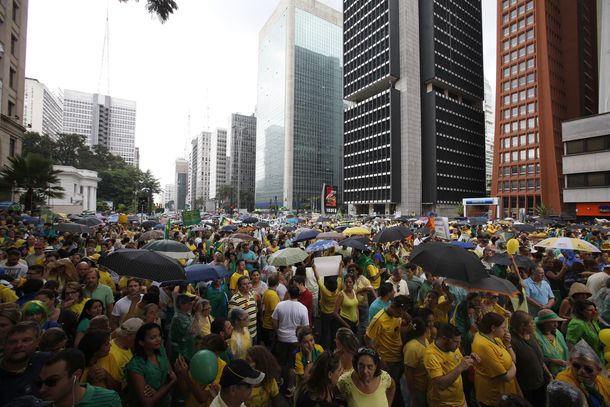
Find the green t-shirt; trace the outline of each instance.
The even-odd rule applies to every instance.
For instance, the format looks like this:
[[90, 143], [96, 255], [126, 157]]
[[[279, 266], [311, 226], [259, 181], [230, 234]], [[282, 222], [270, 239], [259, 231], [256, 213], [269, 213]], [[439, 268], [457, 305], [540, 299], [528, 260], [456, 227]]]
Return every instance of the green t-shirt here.
[[87, 384], [85, 386], [86, 391], [82, 399], [74, 406], [79, 407], [122, 407], [121, 399], [116, 391], [94, 386]]
[[[133, 372], [141, 375], [144, 379], [145, 383], [155, 390], [159, 390], [168, 380], [169, 362], [165, 349], [161, 346], [159, 355], [157, 355], [158, 365], [147, 359], [145, 359], [139, 355], [134, 355], [125, 368], [125, 376], [129, 378], [129, 372]], [[171, 398], [168, 393], [164, 398], [160, 400], [157, 406], [162, 407], [169, 407], [171, 404]], [[132, 392], [130, 396], [131, 400], [131, 405], [136, 406], [140, 404], [136, 395]], [[133, 385], [129, 387], [133, 389]]]

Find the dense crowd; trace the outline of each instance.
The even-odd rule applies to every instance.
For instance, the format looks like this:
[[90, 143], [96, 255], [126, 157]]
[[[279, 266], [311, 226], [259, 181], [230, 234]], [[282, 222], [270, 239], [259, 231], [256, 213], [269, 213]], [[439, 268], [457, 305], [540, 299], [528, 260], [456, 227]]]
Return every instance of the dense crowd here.
[[[298, 241], [299, 228], [273, 220], [272, 225], [240, 226], [238, 238], [215, 220], [204, 227], [168, 226], [165, 237], [182, 243], [190, 250], [180, 264], [211, 264], [227, 270], [226, 277], [203, 282], [143, 280], [99, 266], [100, 261], [118, 250], [141, 248], [149, 231], [137, 224], [102, 223], [86, 234], [60, 233], [55, 226], [24, 223], [25, 216], [15, 212], [0, 213], [0, 405], [113, 406], [322, 406], [547, 406], [610, 406], [610, 380], [605, 369], [610, 357], [610, 299], [609, 230], [595, 225], [548, 225], [534, 233], [523, 233], [511, 222], [496, 222], [478, 226], [452, 225], [450, 237], [478, 256], [489, 275], [512, 282], [516, 295], [509, 296], [494, 290], [475, 290], [439, 277], [410, 260], [413, 250], [436, 239], [432, 230], [409, 223], [413, 234], [401, 240], [377, 244], [363, 237], [361, 248], [336, 245], [310, 254], [304, 261], [277, 267], [268, 260], [273, 254], [290, 247], [304, 247], [316, 240]], [[536, 242], [548, 236], [565, 236], [590, 242], [599, 252], [536, 248]], [[194, 359], [202, 349], [215, 354], [216, 375], [202, 383]], [[317, 256], [342, 256], [335, 273], [321, 275], [314, 260]], [[371, 237], [397, 222], [393, 220], [369, 219], [358, 221]], [[309, 220], [298, 226], [333, 233], [337, 220]], [[508, 238], [519, 243], [517, 253], [506, 255]]]

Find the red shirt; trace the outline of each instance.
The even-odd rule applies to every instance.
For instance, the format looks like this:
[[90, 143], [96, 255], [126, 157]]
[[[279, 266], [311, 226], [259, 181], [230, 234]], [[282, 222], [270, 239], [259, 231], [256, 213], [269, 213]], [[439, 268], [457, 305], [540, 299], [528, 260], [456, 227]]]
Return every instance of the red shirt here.
[[312, 313], [313, 299], [312, 293], [306, 288], [302, 293], [301, 291], [298, 301], [302, 304], [307, 308], [308, 314], [309, 323], [310, 327], [313, 327]]

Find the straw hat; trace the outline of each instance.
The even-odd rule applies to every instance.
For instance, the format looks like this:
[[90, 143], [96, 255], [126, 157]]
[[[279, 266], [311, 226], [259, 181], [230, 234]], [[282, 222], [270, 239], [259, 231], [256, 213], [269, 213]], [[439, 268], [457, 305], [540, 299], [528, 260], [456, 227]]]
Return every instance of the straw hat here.
[[581, 283], [576, 282], [571, 285], [568, 295], [570, 297], [571, 297], [576, 294], [582, 294], [593, 295], [590, 291], [585, 285]]
[[560, 318], [556, 313], [549, 309], [543, 309], [538, 312], [538, 316], [535, 319], [536, 324], [540, 324], [548, 322], [561, 322], [566, 321], [566, 319]]

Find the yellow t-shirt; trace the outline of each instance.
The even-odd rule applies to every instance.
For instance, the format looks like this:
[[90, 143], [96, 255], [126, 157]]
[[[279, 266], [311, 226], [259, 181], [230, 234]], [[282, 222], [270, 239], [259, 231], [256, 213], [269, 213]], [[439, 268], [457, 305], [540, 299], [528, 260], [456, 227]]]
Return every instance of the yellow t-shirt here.
[[333, 292], [329, 291], [326, 287], [322, 278], [318, 279], [318, 282], [320, 290], [320, 312], [327, 314], [333, 314], [335, 306], [336, 298], [338, 294], [342, 288], [342, 278], [338, 276], [337, 281], [337, 290]]
[[343, 292], [342, 293], [343, 297], [343, 301], [340, 310], [340, 315], [341, 317], [350, 321], [354, 323], [358, 323], [358, 316], [357, 312], [358, 308], [358, 300], [355, 295], [352, 297], [350, 297]]
[[123, 349], [117, 345], [114, 339], [111, 341], [111, 345], [109, 355], [103, 358], [100, 362], [107, 358], [111, 358], [114, 360], [117, 370], [113, 372], [109, 370], [108, 371], [114, 379], [122, 383], [122, 388], [127, 384], [126, 379], [124, 375], [124, 369], [127, 364], [131, 359], [134, 355], [130, 349]]
[[252, 346], [252, 342], [248, 327], [240, 331], [236, 329], [233, 332], [229, 340], [229, 346], [232, 353], [235, 359], [246, 359], [247, 354], [247, 350]]
[[366, 336], [375, 341], [375, 347], [382, 360], [387, 363], [403, 362], [402, 349], [401, 326], [402, 322], [401, 318], [391, 317], [384, 309], [373, 317], [366, 331]]
[[263, 315], [262, 324], [263, 328], [268, 329], [273, 329], [272, 314], [280, 300], [278, 295], [276, 291], [272, 289], [268, 289], [263, 293], [262, 303], [264, 308]]
[[72, 306], [68, 308], [70, 311], [74, 313], [76, 318], [78, 319], [83, 310], [84, 306], [89, 299], [90, 298], [85, 297], [78, 303], [73, 304]]
[[214, 319], [211, 315], [206, 318], [201, 319], [200, 322], [200, 326], [199, 335], [202, 337], [210, 334], [211, 332], [211, 324], [214, 320]]
[[15, 292], [11, 289], [1, 284], [0, 285], [0, 303], [12, 303], [16, 302], [18, 298]]
[[406, 343], [403, 350], [404, 364], [408, 367], [414, 369], [413, 376], [414, 388], [421, 392], [425, 392], [427, 387], [428, 374], [423, 361], [426, 348], [429, 344], [427, 339], [423, 345], [418, 339], [413, 339]]
[[269, 386], [255, 386], [252, 388], [251, 397], [244, 403], [248, 407], [267, 407], [271, 398], [276, 397], [279, 393], [279, 388], [277, 383], [274, 378]]
[[[360, 275], [354, 284], [354, 291], [357, 292], [365, 288], [372, 287], [371, 282], [365, 277]], [[357, 294], [358, 302], [359, 305], [368, 307], [368, 294], [365, 292], [361, 294]]]
[[379, 385], [373, 393], [363, 393], [354, 383], [352, 377], [353, 372], [345, 373], [339, 378], [337, 385], [339, 392], [347, 402], [348, 406], [353, 407], [368, 407], [372, 406], [377, 407], [388, 407], [388, 402], [386, 392], [392, 385], [392, 380], [390, 376], [386, 371], [382, 370], [381, 372]]
[[[303, 355], [300, 350], [295, 353], [294, 359], [294, 371], [297, 376], [302, 376], [305, 372], [305, 367], [303, 363]], [[319, 357], [324, 351], [322, 346], [318, 344], [314, 344], [314, 348], [315, 350], [313, 356]]]
[[[214, 397], [210, 397], [205, 403], [199, 403], [191, 391], [189, 393], [185, 401], [185, 407], [209, 407]], [[226, 362], [219, 357], [218, 356], [217, 361], [218, 369], [217, 374], [212, 384], [218, 385], [224, 368], [226, 366]], [[205, 391], [210, 385], [197, 384], [201, 390]], [[189, 376], [192, 378], [189, 371]], [[193, 378], [193, 382], [198, 383], [194, 380]]]
[[244, 270], [243, 274], [238, 273], [240, 272], [235, 272], [231, 275], [229, 289], [233, 291], [237, 290], [237, 283], [240, 277], [245, 276], [249, 276], [248, 270]]
[[116, 286], [111, 276], [108, 272], [101, 270], [98, 269], [100, 276], [99, 282], [111, 288], [114, 293], [116, 290]]
[[475, 364], [475, 381], [474, 379], [476, 399], [480, 402], [489, 405], [496, 405], [502, 394], [518, 394], [516, 378], [507, 382], [501, 377], [506, 373], [513, 363], [512, 357], [510, 353], [498, 338], [494, 338], [494, 342], [478, 333], [474, 337], [472, 348], [472, 352], [477, 354], [481, 359], [481, 363]]
[[377, 289], [379, 288], [381, 283], [380, 272], [378, 268], [374, 265], [373, 266], [372, 264], [367, 266], [367, 270], [369, 280], [373, 288]]
[[[438, 305], [431, 309], [435, 317], [436, 322], [443, 323], [449, 323], [449, 312], [451, 308], [451, 303], [447, 301], [443, 301], [436, 304]], [[425, 308], [423, 305], [419, 308]]]
[[[423, 362], [424, 366], [428, 373], [428, 377], [430, 380], [447, 375], [458, 366], [463, 357], [458, 348], [455, 352], [445, 352], [438, 348], [435, 343], [432, 343], [425, 349]], [[463, 390], [462, 378], [459, 374], [457, 378], [449, 387], [443, 389], [430, 383], [427, 387], [427, 402], [429, 406], [444, 407], [463, 407], [466, 401]]]

